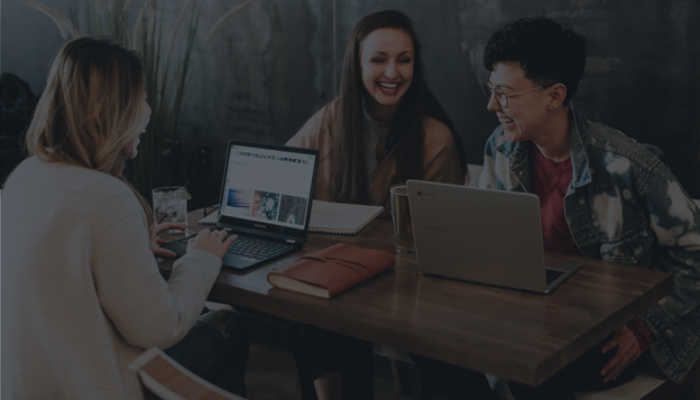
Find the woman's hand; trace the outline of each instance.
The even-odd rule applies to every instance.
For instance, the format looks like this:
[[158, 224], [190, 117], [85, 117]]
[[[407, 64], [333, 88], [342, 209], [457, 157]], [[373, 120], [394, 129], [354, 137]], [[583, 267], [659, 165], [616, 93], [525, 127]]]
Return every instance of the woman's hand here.
[[228, 231], [224, 230], [216, 231], [218, 230], [210, 231], [208, 228], [199, 233], [196, 237], [190, 239], [187, 246], [187, 252], [194, 250], [203, 250], [208, 251], [214, 254], [219, 258], [223, 258], [227, 250], [233, 242], [237, 239], [237, 235], [231, 235], [227, 239]]
[[184, 231], [188, 228], [185, 224], [170, 222], [165, 222], [151, 227], [149, 234], [149, 245], [152, 252], [157, 256], [168, 258], [172, 258], [176, 257], [176, 253], [172, 251], [165, 249], [161, 248], [160, 245], [169, 242], [158, 237], [162, 232], [171, 229], [178, 229]]

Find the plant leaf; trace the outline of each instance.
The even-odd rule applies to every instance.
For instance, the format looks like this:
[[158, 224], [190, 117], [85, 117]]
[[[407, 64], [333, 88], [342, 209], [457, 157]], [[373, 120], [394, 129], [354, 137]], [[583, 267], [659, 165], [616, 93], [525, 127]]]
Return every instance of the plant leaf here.
[[59, 30], [63, 38], [66, 39], [76, 37], [82, 35], [75, 28], [70, 20], [54, 8], [28, 0], [23, 0], [22, 3], [26, 5], [34, 8], [51, 18]]
[[210, 41], [214, 34], [223, 23], [227, 19], [241, 10], [252, 4], [254, 1], [250, 0], [232, 9], [222, 16], [212, 27], [207, 35], [206, 42], [210, 42]]
[[134, 49], [138, 48], [137, 44], [141, 34], [141, 29], [143, 25], [145, 16], [144, 15], [147, 6], [147, 2], [143, 2], [141, 6], [138, 14], [136, 18], [134, 29], [131, 37], [130, 48]]
[[189, 0], [179, 15], [171, 36], [169, 48], [169, 51], [173, 51], [175, 42], [176, 34], [182, 22], [187, 11], [191, 6], [193, 4], [194, 0]]

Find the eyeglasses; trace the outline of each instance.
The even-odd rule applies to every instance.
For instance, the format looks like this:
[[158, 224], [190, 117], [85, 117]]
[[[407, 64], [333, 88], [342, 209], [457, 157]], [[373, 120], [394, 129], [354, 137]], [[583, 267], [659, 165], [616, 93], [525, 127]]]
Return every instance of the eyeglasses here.
[[553, 84], [546, 85], [538, 87], [532, 88], [517, 92], [508, 94], [503, 91], [500, 87], [495, 87], [486, 81], [483, 86], [484, 93], [490, 101], [491, 96], [494, 96], [496, 100], [497, 100], [501, 107], [505, 108], [508, 106], [508, 102], [509, 97], [512, 97], [529, 92], [553, 86]]

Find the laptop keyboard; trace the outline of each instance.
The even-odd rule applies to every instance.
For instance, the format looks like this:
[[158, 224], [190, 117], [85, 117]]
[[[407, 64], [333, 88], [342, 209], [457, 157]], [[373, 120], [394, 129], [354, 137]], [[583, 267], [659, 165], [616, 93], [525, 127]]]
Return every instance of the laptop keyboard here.
[[546, 282], [548, 286], [566, 272], [565, 271], [552, 269], [545, 269], [546, 273]]
[[270, 242], [249, 237], [240, 237], [231, 245], [227, 251], [230, 253], [246, 257], [257, 259], [264, 259], [277, 256], [295, 250], [295, 246]]

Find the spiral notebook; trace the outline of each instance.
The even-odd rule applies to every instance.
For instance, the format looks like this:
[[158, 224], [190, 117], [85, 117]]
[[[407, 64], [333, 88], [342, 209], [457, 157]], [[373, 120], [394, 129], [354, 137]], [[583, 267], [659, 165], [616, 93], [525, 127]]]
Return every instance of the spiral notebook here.
[[[385, 209], [381, 206], [374, 206], [329, 202], [318, 200], [313, 200], [309, 230], [310, 232], [353, 235], [356, 234], [380, 214]], [[197, 222], [201, 224], [216, 224], [218, 220], [218, 212], [214, 212]]]

